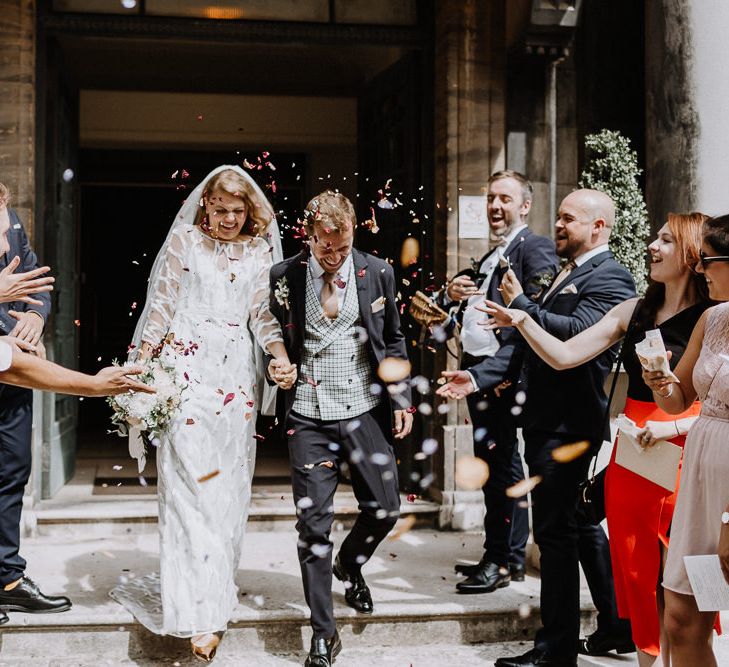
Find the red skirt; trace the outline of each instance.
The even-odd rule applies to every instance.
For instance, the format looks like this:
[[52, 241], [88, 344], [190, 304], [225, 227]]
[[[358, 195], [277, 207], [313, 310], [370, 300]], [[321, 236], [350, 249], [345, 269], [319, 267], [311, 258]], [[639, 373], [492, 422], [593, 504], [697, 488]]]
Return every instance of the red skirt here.
[[[667, 547], [680, 476], [680, 469], [673, 493], [615, 463], [616, 448], [614, 447], [605, 480], [605, 499], [615, 591], [619, 617], [630, 619], [633, 639], [639, 649], [652, 655], [659, 655], [659, 625], [656, 590], [659, 583], [661, 564], [660, 542]], [[624, 413], [641, 427], [648, 421], [670, 421], [700, 415], [700, 403], [696, 402], [686, 411], [678, 415], [670, 415], [662, 411], [655, 403], [638, 401], [627, 398]], [[685, 435], [670, 439], [675, 444], [684, 447]]]

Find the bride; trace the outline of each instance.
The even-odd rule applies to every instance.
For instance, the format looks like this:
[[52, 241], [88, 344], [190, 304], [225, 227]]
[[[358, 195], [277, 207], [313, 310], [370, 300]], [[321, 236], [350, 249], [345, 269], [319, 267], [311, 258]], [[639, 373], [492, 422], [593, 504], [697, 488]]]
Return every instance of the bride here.
[[[281, 388], [291, 388], [296, 377], [296, 367], [289, 362], [278, 323], [268, 311], [269, 273], [273, 258], [281, 259], [280, 239], [272, 208], [252, 178], [239, 167], [225, 165], [214, 170], [194, 189], [180, 210], [152, 269], [145, 308], [136, 329], [130, 356], [140, 361], [157, 352], [174, 368], [184, 389], [182, 405], [157, 448], [160, 549], [160, 574], [136, 578], [115, 588], [110, 594], [153, 633], [191, 638], [193, 654], [206, 662], [212, 659], [238, 599], [234, 577], [239, 561], [251, 495], [257, 398], [264, 383], [262, 369], [256, 370], [255, 341], [273, 357], [268, 372]], [[144, 466], [144, 448], [139, 439], [130, 439], [130, 451]]]

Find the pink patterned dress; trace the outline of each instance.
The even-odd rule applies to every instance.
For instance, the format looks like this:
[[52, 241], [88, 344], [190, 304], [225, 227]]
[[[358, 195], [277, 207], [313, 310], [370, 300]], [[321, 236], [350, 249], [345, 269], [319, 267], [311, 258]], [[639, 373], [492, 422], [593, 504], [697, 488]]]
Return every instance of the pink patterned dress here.
[[688, 433], [685, 445], [680, 487], [671, 529], [671, 536], [663, 582], [664, 587], [678, 593], [691, 595], [692, 591], [684, 565], [683, 556], [717, 554], [721, 526], [720, 519], [729, 502], [729, 303], [724, 303], [708, 310], [704, 339], [701, 352], [693, 372], [693, 383], [702, 404], [701, 414]]

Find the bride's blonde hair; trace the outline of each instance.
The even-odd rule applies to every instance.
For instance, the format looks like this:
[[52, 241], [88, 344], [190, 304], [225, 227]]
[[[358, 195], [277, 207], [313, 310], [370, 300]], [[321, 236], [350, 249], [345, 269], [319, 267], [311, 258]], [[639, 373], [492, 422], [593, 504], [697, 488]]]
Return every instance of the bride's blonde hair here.
[[196, 213], [194, 224], [198, 225], [202, 223], [206, 214], [204, 202], [214, 190], [221, 190], [233, 196], [241, 199], [245, 203], [247, 214], [244, 230], [253, 235], [264, 236], [270, 223], [274, 217], [274, 211], [269, 201], [264, 197], [259, 197], [251, 183], [235, 171], [228, 169], [215, 174], [204, 186], [201, 201]]

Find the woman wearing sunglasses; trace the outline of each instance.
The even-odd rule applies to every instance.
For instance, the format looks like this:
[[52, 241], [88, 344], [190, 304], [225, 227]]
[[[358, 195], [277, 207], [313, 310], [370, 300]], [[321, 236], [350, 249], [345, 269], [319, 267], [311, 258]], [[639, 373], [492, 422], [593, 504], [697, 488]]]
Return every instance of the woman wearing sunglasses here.
[[[672, 357], [670, 365], [675, 366], [683, 354], [695, 325], [709, 305], [706, 281], [695, 271], [702, 242], [702, 228], [707, 216], [699, 213], [671, 214], [648, 248], [650, 255], [650, 284], [642, 301], [631, 299], [617, 306], [594, 325], [565, 342], [550, 335], [522, 311], [507, 309], [487, 301], [494, 322], [490, 326], [516, 326], [529, 344], [542, 359], [558, 370], [575, 367], [588, 361], [625, 338], [624, 364], [628, 377], [628, 390], [624, 411], [642, 430], [640, 444], [645, 448], [664, 438], [683, 447], [685, 435], [700, 411], [699, 403], [690, 401], [678, 415], [668, 414], [658, 406], [642, 378], [641, 367], [634, 348], [648, 330], [658, 328]], [[629, 619], [640, 666], [647, 667], [654, 663], [661, 650], [667, 655], [669, 646], [662, 629], [663, 607], [662, 566], [677, 493], [668, 490], [615, 463], [615, 448], [605, 477], [605, 501], [618, 615]], [[599, 631], [582, 641], [581, 652], [596, 655], [613, 650], [624, 651], [628, 648]]]

